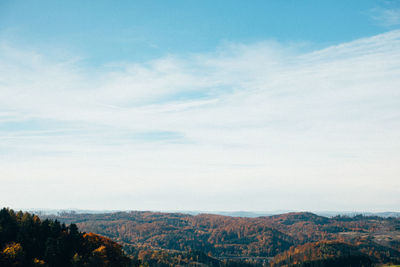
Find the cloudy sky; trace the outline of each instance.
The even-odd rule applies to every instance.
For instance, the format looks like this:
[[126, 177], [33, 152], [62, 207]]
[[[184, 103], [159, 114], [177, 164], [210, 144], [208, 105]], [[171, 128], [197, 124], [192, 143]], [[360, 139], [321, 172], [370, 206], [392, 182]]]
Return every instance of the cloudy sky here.
[[261, 1], [183, 1], [25, 1], [5, 0], [0, 2], [0, 205], [15, 208], [54, 208], [154, 210], [227, 210], [270, 211], [280, 210], [399, 211], [400, 203], [400, 3], [396, 1], [319, 1], [315, 0]]

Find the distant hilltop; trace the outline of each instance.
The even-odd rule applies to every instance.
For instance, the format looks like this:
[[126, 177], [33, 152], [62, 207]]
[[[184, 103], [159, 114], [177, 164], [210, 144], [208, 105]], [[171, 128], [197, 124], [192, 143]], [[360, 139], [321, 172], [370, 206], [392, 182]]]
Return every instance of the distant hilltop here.
[[[292, 210], [265, 211], [200, 211], [184, 210], [180, 211], [174, 210], [168, 210], [166, 211], [148, 211], [151, 212], [156, 212], [179, 213], [188, 214], [192, 215], [205, 214], [214, 214], [235, 217], [243, 217], [254, 218], [263, 216], [267, 216], [278, 215], [297, 211]], [[129, 210], [101, 210], [79, 209], [26, 209], [26, 211], [34, 213], [40, 215], [55, 215], [65, 213], [92, 214], [112, 213], [119, 212], [129, 212]], [[339, 215], [352, 217], [357, 215], [372, 216], [376, 216], [388, 218], [389, 217], [400, 217], [400, 212], [393, 211], [381, 212], [374, 212], [352, 211], [318, 211], [313, 213], [321, 216], [330, 217], [339, 216]]]

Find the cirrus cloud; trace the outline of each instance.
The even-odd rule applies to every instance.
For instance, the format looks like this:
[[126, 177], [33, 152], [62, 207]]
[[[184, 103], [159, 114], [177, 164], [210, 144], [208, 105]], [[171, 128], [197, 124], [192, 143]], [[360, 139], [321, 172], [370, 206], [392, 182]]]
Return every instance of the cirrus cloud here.
[[[79, 61], [51, 56], [40, 50], [29, 50], [8, 45], [4, 42], [0, 49], [0, 176], [9, 189], [1, 192], [8, 205], [28, 207], [10, 192], [20, 190], [29, 197], [39, 192], [55, 199], [51, 205], [43, 197], [31, 202], [34, 207], [63, 207], [141, 209], [220, 209], [231, 210], [312, 209], [395, 209], [399, 202], [398, 161], [400, 157], [400, 101], [400, 30], [308, 52], [301, 52], [297, 47], [268, 42], [226, 45], [211, 53], [184, 55], [171, 55], [145, 63], [126, 62], [88, 68]], [[388, 188], [392, 188], [384, 200], [380, 198]], [[81, 200], [72, 201], [70, 195]], [[354, 192], [359, 186], [363, 191]]]

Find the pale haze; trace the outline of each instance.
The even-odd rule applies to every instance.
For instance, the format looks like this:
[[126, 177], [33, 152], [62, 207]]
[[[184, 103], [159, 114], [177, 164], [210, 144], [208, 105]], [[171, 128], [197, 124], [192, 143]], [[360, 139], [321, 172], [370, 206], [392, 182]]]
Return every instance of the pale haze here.
[[[246, 10], [242, 1], [222, 1], [217, 8], [212, 1], [172, 1], [173, 9], [166, 3], [154, 2], [151, 9], [135, 1], [116, 4], [120, 8], [107, 12], [112, 2], [98, 2], [96, 7], [82, 7], [76, 10], [67, 1], [59, 8], [51, 2], [30, 3], [32, 10], [23, 6], [24, 1], [3, 1], [0, 8], [0, 206], [29, 209], [36, 208], [115, 210], [186, 210], [227, 211], [236, 210], [259, 211], [289, 210], [332, 211], [400, 211], [400, 10], [395, 1], [351, 1], [339, 1], [331, 7], [312, 1], [290, 1], [282, 6], [276, 1], [255, 2]], [[324, 24], [305, 20], [312, 15], [339, 20]], [[149, 18], [127, 14], [131, 11], [146, 14]], [[263, 12], [278, 13], [275, 18]], [[306, 5], [318, 5], [312, 11]], [[253, 17], [252, 10], [262, 10]], [[167, 8], [165, 15], [160, 9]]]

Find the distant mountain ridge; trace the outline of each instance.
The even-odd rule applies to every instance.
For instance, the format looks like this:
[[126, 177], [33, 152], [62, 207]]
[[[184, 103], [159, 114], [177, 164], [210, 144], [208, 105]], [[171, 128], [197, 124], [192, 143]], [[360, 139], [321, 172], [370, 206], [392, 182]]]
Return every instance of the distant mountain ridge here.
[[[189, 215], [207, 214], [214, 214], [226, 216], [237, 217], [245, 217], [252, 218], [266, 216], [278, 215], [288, 213], [297, 212], [289, 210], [269, 211], [210, 211], [182, 210], [178, 211], [174, 210], [162, 211], [149, 211], [150, 212], [174, 213], [191, 214]], [[121, 212], [130, 212], [130, 210], [101, 210], [79, 209], [29, 209], [25, 210], [36, 214], [47, 215], [56, 215], [60, 213], [68, 213], [91, 214], [99, 214]], [[312, 213], [326, 217], [332, 217], [341, 215], [350, 216], [355, 216], [360, 214], [366, 216], [394, 217], [400, 217], [400, 212], [393, 211], [381, 212], [374, 212], [352, 211], [318, 211]]]

